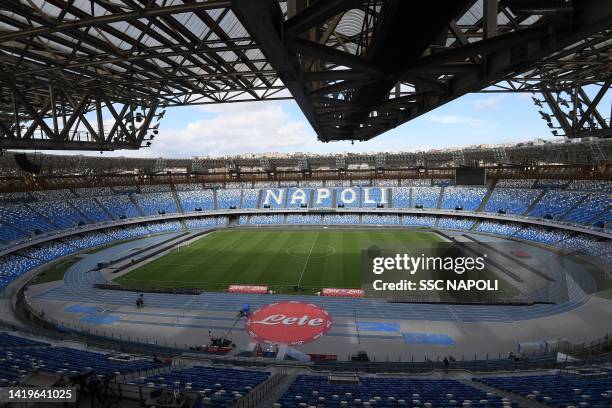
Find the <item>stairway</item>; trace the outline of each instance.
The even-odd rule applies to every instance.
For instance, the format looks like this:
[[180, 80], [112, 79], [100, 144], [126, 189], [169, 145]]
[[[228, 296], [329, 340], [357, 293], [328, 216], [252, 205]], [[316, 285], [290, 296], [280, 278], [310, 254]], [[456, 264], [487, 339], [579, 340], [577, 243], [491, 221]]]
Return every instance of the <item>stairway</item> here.
[[442, 186], [440, 189], [440, 194], [437, 201], [436, 208], [436, 209], [440, 209], [441, 208], [441, 204], [443, 199], [445, 189], [446, 188]]
[[89, 219], [83, 211], [81, 211], [81, 209], [75, 205], [69, 200], [65, 200], [66, 203], [83, 217], [83, 221], [93, 222], [93, 220]]
[[31, 203], [28, 203], [23, 205], [33, 213], [37, 215], [43, 219], [49, 224], [56, 228], [60, 229], [53, 219], [48, 216], [48, 214], [45, 214], [37, 210], [33, 205], [28, 205]]
[[174, 184], [171, 184], [170, 186], [172, 195], [177, 209], [179, 213], [184, 213], [184, 210], [181, 203], [176, 191]]
[[484, 210], [488, 201], [494, 190], [497, 180], [494, 180], [488, 188], [487, 191], [480, 204], [476, 211], [479, 212], [485, 211]]
[[442, 200], [444, 197], [444, 186], [443, 186], [441, 187], [440, 188], [440, 195], [438, 196], [438, 200], [436, 203], [436, 209], [438, 209], [439, 210], [442, 205]]
[[283, 376], [270, 393], [261, 401], [257, 405], [258, 407], [267, 408], [272, 408], [274, 403], [279, 400], [293, 382], [297, 376], [297, 374], [278, 374]]
[[557, 218], [560, 220], [562, 220], [572, 211], [586, 201], [591, 194], [589, 193], [585, 193], [583, 197], [580, 199], [572, 206], [566, 211]]
[[532, 210], [539, 202], [546, 193], [548, 190], [545, 189], [536, 197], [528, 207], [526, 211], [522, 214], [521, 215], [527, 216]]
[[129, 193], [128, 196], [132, 203], [135, 207], [141, 216], [145, 217], [145, 214], [143, 210], [136, 199], [136, 198], [134, 195], [134, 193]]
[[105, 206], [101, 204], [97, 197], [92, 198], [92, 200], [106, 213], [111, 220], [115, 220], [116, 218]]
[[467, 385], [471, 386], [484, 392], [491, 393], [502, 398], [506, 398], [512, 402], [518, 403], [521, 408], [544, 408], [548, 406], [546, 405], [534, 400], [528, 399], [519, 395], [508, 392], [502, 390], [479, 382], [466, 380], [458, 380]]

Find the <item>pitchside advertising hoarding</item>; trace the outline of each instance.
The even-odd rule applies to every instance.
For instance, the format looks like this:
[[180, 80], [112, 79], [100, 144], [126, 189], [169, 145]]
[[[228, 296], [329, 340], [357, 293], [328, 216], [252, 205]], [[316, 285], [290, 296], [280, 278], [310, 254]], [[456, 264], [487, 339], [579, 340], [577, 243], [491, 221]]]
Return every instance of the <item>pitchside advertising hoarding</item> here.
[[269, 287], [261, 285], [230, 285], [228, 289], [228, 293], [234, 293], [255, 294], [267, 294], [269, 291]]

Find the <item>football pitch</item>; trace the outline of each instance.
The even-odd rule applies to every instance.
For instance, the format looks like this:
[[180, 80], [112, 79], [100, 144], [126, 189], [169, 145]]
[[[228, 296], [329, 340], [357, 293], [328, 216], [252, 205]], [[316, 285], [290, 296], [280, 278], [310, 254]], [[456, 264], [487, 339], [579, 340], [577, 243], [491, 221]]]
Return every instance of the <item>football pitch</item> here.
[[266, 285], [280, 293], [291, 293], [297, 285], [307, 293], [313, 293], [325, 287], [344, 288], [361, 288], [361, 251], [373, 245], [384, 246], [405, 247], [443, 241], [438, 235], [432, 233], [390, 229], [384, 230], [283, 229], [273, 229], [257, 230], [243, 229], [217, 231], [146, 264], [116, 279], [115, 282], [128, 287], [200, 288], [209, 291], [224, 291], [230, 284]]

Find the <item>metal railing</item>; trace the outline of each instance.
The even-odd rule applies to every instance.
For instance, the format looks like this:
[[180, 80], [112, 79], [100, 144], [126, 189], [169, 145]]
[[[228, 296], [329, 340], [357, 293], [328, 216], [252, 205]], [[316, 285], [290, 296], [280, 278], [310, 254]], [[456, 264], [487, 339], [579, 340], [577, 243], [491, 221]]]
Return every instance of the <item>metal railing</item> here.
[[247, 394], [241, 397], [233, 406], [233, 408], [256, 408], [260, 402], [270, 395], [271, 392], [275, 390], [278, 384], [288, 376], [285, 371], [271, 375], [271, 377], [257, 386]]

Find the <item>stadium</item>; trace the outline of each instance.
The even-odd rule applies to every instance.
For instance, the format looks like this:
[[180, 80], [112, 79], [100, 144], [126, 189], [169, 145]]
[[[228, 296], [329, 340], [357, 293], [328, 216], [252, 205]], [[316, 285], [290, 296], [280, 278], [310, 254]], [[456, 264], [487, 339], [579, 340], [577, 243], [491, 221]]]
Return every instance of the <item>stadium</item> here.
[[[421, 2], [332, 0], [218, 0], [200, 1], [6, 0], [0, 6], [0, 406], [203, 407], [612, 407], [612, 91], [612, 4], [602, 0], [474, 0]], [[462, 99], [474, 94], [521, 95], [550, 131], [551, 138], [508, 143], [487, 134], [488, 142], [474, 145], [461, 138], [460, 124], [483, 126], [460, 116]], [[292, 143], [276, 140], [281, 153], [261, 153], [275, 138], [249, 127], [247, 105], [294, 103], [315, 142], [315, 153], [296, 152]], [[430, 112], [450, 107], [452, 115], [445, 117], [449, 138], [462, 147], [383, 149], [370, 154], [359, 146], [405, 130], [409, 123], [431, 120]], [[206, 129], [173, 112], [204, 106], [203, 116], [231, 110], [228, 132], [252, 132], [253, 145], [239, 133], [224, 154], [193, 155]], [[192, 143], [180, 138], [165, 120], [195, 129]], [[182, 157], [146, 155], [159, 143]], [[223, 129], [217, 128], [206, 148], [223, 143]], [[519, 133], [525, 117], [501, 125]], [[343, 142], [348, 151], [336, 152], [332, 146]], [[302, 132], [292, 123], [289, 133]]]

